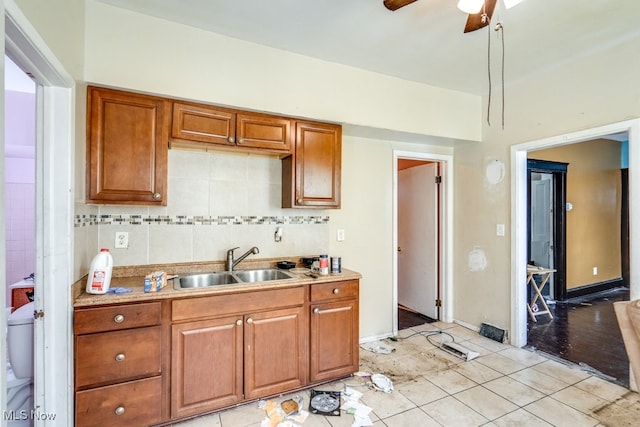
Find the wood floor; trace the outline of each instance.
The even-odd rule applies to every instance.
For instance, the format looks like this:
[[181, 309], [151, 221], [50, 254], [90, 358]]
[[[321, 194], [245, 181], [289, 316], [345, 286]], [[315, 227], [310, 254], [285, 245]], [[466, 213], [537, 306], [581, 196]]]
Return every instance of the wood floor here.
[[591, 368], [600, 373], [600, 376], [625, 387], [629, 387], [629, 362], [613, 307], [613, 302], [629, 299], [629, 288], [616, 288], [611, 290], [550, 305], [550, 309], [554, 318], [550, 320], [547, 315], [537, 316], [537, 322], [528, 321], [528, 341], [527, 346], [551, 355], [582, 365], [587, 369]]
[[398, 329], [401, 330], [416, 326], [422, 325], [422, 324], [435, 322], [436, 320], [411, 310], [401, 305], [398, 305]]

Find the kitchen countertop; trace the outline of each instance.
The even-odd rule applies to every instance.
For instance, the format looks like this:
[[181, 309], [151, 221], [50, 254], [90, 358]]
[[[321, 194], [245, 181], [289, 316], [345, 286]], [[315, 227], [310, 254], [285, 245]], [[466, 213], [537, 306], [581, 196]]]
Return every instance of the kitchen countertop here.
[[[166, 271], [168, 275], [177, 274], [189, 274], [207, 272], [216, 272], [224, 270], [224, 262], [213, 262], [211, 263], [198, 263], [125, 267], [121, 268], [115, 267], [112, 276], [110, 288], [124, 287], [132, 290], [128, 293], [110, 293], [99, 295], [85, 293], [86, 276], [74, 284], [74, 297], [73, 306], [76, 308], [107, 304], [114, 304], [160, 300], [165, 299], [243, 292], [284, 287], [300, 286], [310, 284], [360, 279], [362, 277], [360, 273], [343, 268], [340, 274], [320, 275], [316, 278], [289, 272], [296, 278], [262, 282], [227, 284], [208, 287], [183, 289], [174, 289], [173, 280], [169, 280], [167, 286], [158, 292], [144, 292], [144, 276], [154, 271]], [[271, 259], [255, 260], [251, 262], [243, 263], [243, 267], [234, 271], [240, 271], [246, 269], [275, 268], [275, 262], [283, 260], [280, 258], [276, 260]]]

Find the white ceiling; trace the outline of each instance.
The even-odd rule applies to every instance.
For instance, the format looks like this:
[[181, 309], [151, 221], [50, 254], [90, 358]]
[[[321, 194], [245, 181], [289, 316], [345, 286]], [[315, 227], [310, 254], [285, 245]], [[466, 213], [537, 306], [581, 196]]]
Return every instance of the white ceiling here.
[[[486, 29], [464, 34], [465, 14], [456, 8], [457, 0], [419, 0], [395, 12], [386, 9], [380, 0], [97, 0], [105, 3], [229, 36], [333, 62], [344, 64], [435, 86], [477, 94], [485, 93], [487, 86], [487, 50], [490, 32], [492, 57], [491, 64], [494, 81], [500, 80], [501, 39], [496, 31]], [[585, 56], [629, 39], [640, 38], [640, 0], [527, 0], [508, 10], [499, 1], [493, 22], [501, 21], [504, 28], [506, 84], [525, 78], [531, 74], [559, 66], [577, 56]]]

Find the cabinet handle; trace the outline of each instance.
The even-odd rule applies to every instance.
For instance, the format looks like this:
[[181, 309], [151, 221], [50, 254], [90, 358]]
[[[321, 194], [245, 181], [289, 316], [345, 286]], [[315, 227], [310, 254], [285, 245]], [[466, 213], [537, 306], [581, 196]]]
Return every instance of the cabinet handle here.
[[123, 323], [125, 319], [125, 316], [121, 314], [119, 314], [113, 317], [115, 318], [113, 319], [115, 323]]
[[313, 313], [316, 314], [318, 314], [320, 311], [321, 310], [317, 307], [313, 309]]
[[302, 198], [298, 198], [300, 199], [297, 199], [297, 204], [301, 205], [303, 203], [303, 199]]
[[252, 324], [253, 323], [253, 319], [252, 318], [248, 318], [247, 321], [248, 324]]
[[235, 142], [235, 138], [233, 137], [228, 137], [228, 142], [232, 144]]
[[240, 319], [236, 321], [236, 325], [241, 326], [242, 324], [242, 320]]
[[238, 144], [242, 144], [244, 143], [244, 139], [243, 138], [239, 138], [238, 140]]
[[161, 198], [161, 194], [156, 192], [157, 193], [154, 193], [152, 197], [153, 197], [153, 200], [160, 200]]
[[333, 294], [337, 294], [336, 295], [339, 293], [339, 288], [335, 288], [334, 290], [333, 288]]
[[121, 353], [120, 353], [115, 356], [115, 360], [118, 362], [121, 362], [125, 360], [125, 354]]
[[120, 406], [116, 408], [114, 412], [115, 412], [115, 414], [119, 416], [124, 414], [125, 412], [125, 408], [122, 406]]

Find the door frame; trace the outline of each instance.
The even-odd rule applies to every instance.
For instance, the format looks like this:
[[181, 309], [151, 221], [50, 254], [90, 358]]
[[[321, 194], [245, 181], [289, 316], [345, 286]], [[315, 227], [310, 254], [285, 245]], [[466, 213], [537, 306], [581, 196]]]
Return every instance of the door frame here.
[[527, 223], [528, 231], [527, 233], [528, 259], [531, 259], [530, 255], [531, 249], [531, 173], [534, 172], [552, 174], [553, 208], [553, 264], [552, 268], [557, 271], [553, 274], [553, 291], [550, 298], [561, 301], [566, 300], [567, 291], [566, 286], [566, 176], [568, 167], [568, 163], [566, 163], [528, 158], [527, 163], [527, 198], [528, 208]]
[[394, 150], [392, 170], [393, 182], [393, 212], [392, 277], [393, 281], [392, 285], [393, 335], [398, 335], [398, 317], [397, 313], [398, 297], [398, 256], [397, 252], [398, 238], [398, 164], [399, 158], [435, 162], [439, 164], [442, 181], [439, 193], [440, 222], [439, 227], [439, 267], [440, 271], [438, 287], [440, 291], [442, 306], [440, 312], [440, 320], [449, 323], [453, 321], [453, 237], [453, 191], [454, 185], [453, 176], [453, 156], [421, 152]]
[[628, 148], [629, 152], [629, 194], [630, 252], [630, 300], [640, 298], [640, 204], [640, 185], [635, 185], [640, 177], [640, 119], [634, 119], [589, 129], [518, 144], [511, 146], [511, 236], [511, 344], [517, 347], [521, 347], [527, 344], [526, 276], [527, 243], [527, 155], [530, 151], [561, 146], [585, 141], [621, 132], [628, 132], [629, 140]]
[[[73, 238], [74, 234], [73, 203], [74, 193], [73, 182], [75, 127], [75, 82], [13, 0], [0, 0], [4, 14], [3, 40], [6, 54], [21, 68], [30, 72], [37, 83], [36, 98], [36, 255], [35, 311], [42, 314], [34, 323], [34, 405], [36, 412], [34, 427], [44, 426], [48, 417], [55, 415], [56, 425], [73, 425], [73, 358], [68, 356], [73, 354], [71, 291], [70, 287], [73, 282]], [[2, 387], [2, 401], [6, 401], [6, 371], [0, 368], [0, 383]], [[4, 339], [6, 319], [3, 314], [0, 321], [1, 331], [0, 336]], [[4, 85], [0, 101], [4, 108]], [[0, 128], [4, 128], [4, 117], [0, 117]], [[0, 160], [4, 161], [3, 151]]]

